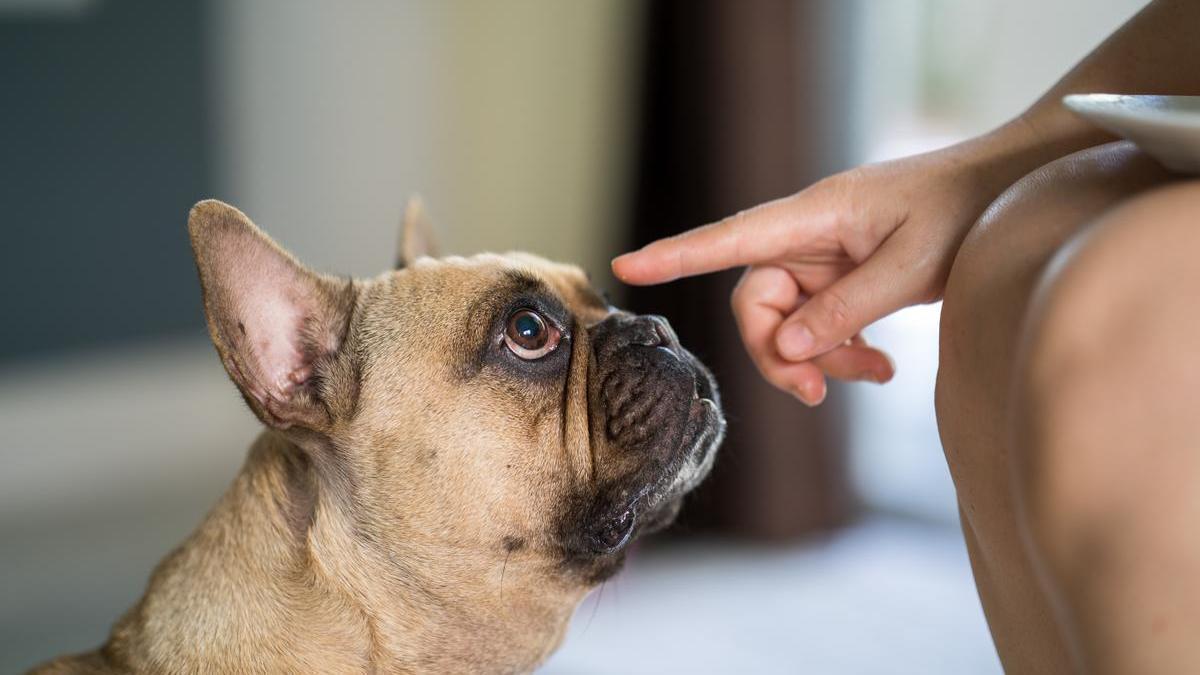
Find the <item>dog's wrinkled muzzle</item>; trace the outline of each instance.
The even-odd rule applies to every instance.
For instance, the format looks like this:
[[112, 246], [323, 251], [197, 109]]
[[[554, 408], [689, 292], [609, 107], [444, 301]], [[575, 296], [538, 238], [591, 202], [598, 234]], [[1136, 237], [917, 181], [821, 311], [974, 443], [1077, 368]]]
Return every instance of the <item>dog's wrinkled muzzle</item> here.
[[669, 522], [678, 506], [676, 498], [694, 487], [708, 472], [725, 427], [715, 383], [707, 369], [681, 345], [666, 320], [657, 316], [640, 316], [618, 311], [590, 329], [596, 367], [593, 409], [604, 412], [601, 432], [616, 461], [626, 469], [607, 509], [613, 511], [601, 526], [600, 541], [615, 548], [627, 541], [634, 528], [655, 529]]
[[665, 468], [672, 454], [680, 448], [688, 410], [696, 392], [697, 373], [664, 320], [654, 316], [635, 316], [617, 313], [593, 328], [592, 338], [600, 373], [598, 394], [605, 417], [604, 431], [607, 442], [625, 453], [633, 453]]

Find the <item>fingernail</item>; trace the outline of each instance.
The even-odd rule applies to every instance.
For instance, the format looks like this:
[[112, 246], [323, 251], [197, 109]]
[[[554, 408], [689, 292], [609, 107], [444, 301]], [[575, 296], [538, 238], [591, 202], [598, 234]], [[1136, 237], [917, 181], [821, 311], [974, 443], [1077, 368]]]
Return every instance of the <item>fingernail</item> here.
[[614, 274], [617, 270], [617, 265], [628, 265], [633, 258], [637, 255], [637, 251], [629, 251], [612, 259], [612, 268]]
[[821, 404], [826, 396], [827, 388], [823, 382], [810, 382], [793, 388], [791, 392], [794, 397], [808, 407], [814, 407]]
[[809, 356], [815, 342], [814, 337], [810, 330], [802, 324], [797, 323], [785, 326], [781, 329], [777, 339], [777, 345], [782, 357], [789, 360], [798, 361]]
[[890, 381], [891, 377], [888, 373], [880, 371], [868, 371], [863, 373], [860, 379], [864, 381], [868, 381], [877, 384], [884, 384]]
[[808, 394], [798, 391], [793, 391], [792, 393], [793, 397], [804, 405], [808, 407], [814, 407], [820, 401], [812, 401], [808, 399]]
[[881, 384], [887, 383], [895, 377], [896, 371], [896, 367], [893, 359], [888, 354], [883, 354], [883, 355], [887, 362], [887, 366], [876, 371], [877, 379], [876, 381]]

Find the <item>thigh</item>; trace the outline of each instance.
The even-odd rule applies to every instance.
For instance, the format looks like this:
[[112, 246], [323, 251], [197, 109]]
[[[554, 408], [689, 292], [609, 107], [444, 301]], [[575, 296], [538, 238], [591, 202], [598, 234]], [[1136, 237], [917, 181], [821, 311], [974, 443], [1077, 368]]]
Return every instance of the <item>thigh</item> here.
[[1061, 672], [1070, 667], [1048, 602], [1038, 584], [1018, 526], [1010, 462], [1013, 372], [1018, 341], [1034, 290], [1054, 255], [1094, 219], [1129, 197], [1172, 180], [1172, 176], [1128, 144], [1118, 143], [1087, 150], [1042, 167], [1013, 186], [981, 217], [964, 242], [948, 280], [942, 314], [937, 403], [939, 430], [958, 496], [964, 532], [983, 607], [1003, 663], [1012, 672]]
[[1097, 673], [1168, 673], [1197, 671], [1200, 655], [1195, 637], [1200, 631], [1200, 543], [1194, 535], [1200, 505], [1200, 418], [1195, 391], [1200, 381], [1200, 356], [1194, 343], [1200, 330], [1200, 181], [1191, 179], [1142, 194], [1105, 213], [1050, 264], [1054, 273], [1043, 279], [1026, 320], [1016, 368], [1014, 452], [1022, 519], [1036, 561], [1085, 670]]

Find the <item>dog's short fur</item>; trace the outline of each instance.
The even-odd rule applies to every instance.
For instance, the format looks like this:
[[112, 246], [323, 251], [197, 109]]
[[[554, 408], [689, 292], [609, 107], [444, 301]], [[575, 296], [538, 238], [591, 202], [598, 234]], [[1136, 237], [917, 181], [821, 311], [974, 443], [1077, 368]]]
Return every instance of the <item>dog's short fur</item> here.
[[[631, 538], [670, 522], [681, 496], [706, 475], [724, 428], [711, 375], [679, 343], [663, 319], [618, 312], [597, 294], [579, 269], [521, 254], [434, 259], [423, 255], [427, 240], [416, 208], [409, 208], [401, 268], [367, 281], [315, 275], [278, 247], [239, 211], [215, 200], [196, 204], [188, 219], [211, 335], [224, 366], [267, 430], [255, 441], [240, 475], [198, 529], [154, 571], [144, 598], [115, 625], [108, 643], [96, 652], [47, 663], [42, 672], [165, 673], [516, 672], [533, 670], [560, 643], [571, 613], [588, 590], [617, 570]], [[510, 346], [511, 317], [522, 310], [534, 310], [560, 338], [557, 349], [527, 361]]]

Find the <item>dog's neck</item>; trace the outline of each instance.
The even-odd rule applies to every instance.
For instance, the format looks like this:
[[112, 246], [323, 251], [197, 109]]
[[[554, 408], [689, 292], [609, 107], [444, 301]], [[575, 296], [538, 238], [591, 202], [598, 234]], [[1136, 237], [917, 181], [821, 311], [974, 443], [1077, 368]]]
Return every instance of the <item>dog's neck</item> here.
[[516, 554], [501, 564], [482, 552], [442, 550], [425, 542], [415, 548], [386, 546], [363, 538], [338, 499], [328, 498], [301, 450], [277, 433], [266, 432], [257, 440], [234, 484], [191, 537], [156, 569], [144, 598], [117, 625], [104, 655], [130, 670], [213, 671], [249, 670], [276, 672], [362, 672], [366, 670], [436, 672], [529, 671], [547, 657], [560, 642], [569, 619], [585, 590], [548, 578], [545, 564]]

